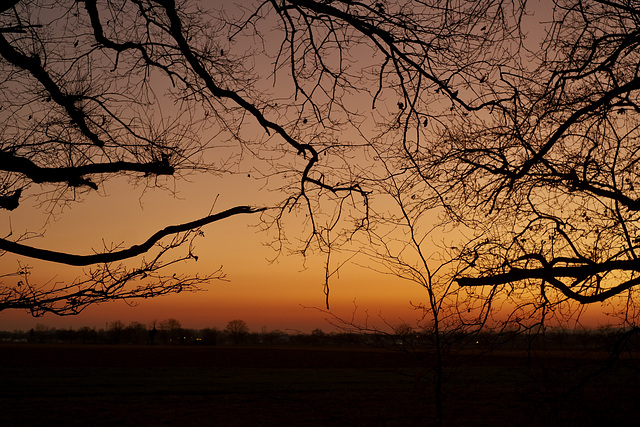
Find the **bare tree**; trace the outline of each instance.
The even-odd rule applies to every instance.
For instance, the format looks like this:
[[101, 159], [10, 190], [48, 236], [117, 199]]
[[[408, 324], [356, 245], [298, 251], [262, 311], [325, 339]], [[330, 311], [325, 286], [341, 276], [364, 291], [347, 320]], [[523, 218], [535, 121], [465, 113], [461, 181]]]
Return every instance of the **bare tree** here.
[[[322, 137], [350, 128], [354, 135], [337, 139], [321, 153], [342, 152], [343, 165], [321, 176], [341, 176], [368, 192], [366, 213], [341, 205], [322, 226], [313, 221], [312, 239], [327, 256], [326, 293], [335, 262], [332, 258], [358, 227], [341, 227], [346, 216], [367, 231], [365, 245], [376, 260], [400, 277], [411, 278], [425, 287], [429, 301], [424, 307], [438, 323], [449, 316], [456, 325], [482, 326], [492, 314], [494, 300], [511, 311], [506, 320], [527, 328], [544, 326], [547, 320], [577, 319], [586, 304], [609, 301], [630, 325], [637, 321], [636, 297], [638, 278], [637, 193], [638, 87], [638, 7], [631, 1], [565, 0], [550, 3], [549, 14], [535, 10], [524, 2], [371, 2], [293, 0], [269, 3], [280, 20], [283, 37], [275, 64], [289, 69], [300, 103], [302, 123], [307, 125], [305, 109], [324, 125]], [[429, 246], [432, 227], [453, 232], [439, 243], [437, 257]], [[349, 95], [366, 102], [371, 109], [350, 111]], [[246, 23], [257, 26], [264, 15], [254, 14]], [[317, 93], [331, 94], [324, 104]]]
[[[402, 225], [420, 229], [431, 212], [434, 224], [456, 230], [455, 243], [443, 245], [438, 265], [447, 266], [446, 295], [454, 282], [463, 288], [458, 294], [487, 301], [499, 293], [542, 316], [579, 309], [575, 305], [623, 298], [623, 314], [632, 323], [637, 275], [637, 173], [638, 11], [631, 1], [556, 0], [551, 15], [541, 16], [525, 3], [484, 0], [479, 2], [389, 1], [371, 2], [294, 0], [257, 2], [234, 8], [205, 10], [197, 3], [162, 0], [99, 1], [23, 0], [4, 6], [0, 12], [1, 105], [0, 206], [6, 213], [28, 209], [31, 202], [51, 212], [75, 203], [117, 175], [156, 187], [190, 173], [244, 173], [238, 159], [248, 156], [261, 165], [252, 176], [262, 177], [279, 196], [270, 206], [247, 203], [158, 231], [141, 244], [115, 248], [108, 246], [86, 256], [38, 248], [32, 232], [8, 233], [0, 241], [0, 250], [26, 257], [91, 268], [87, 278], [54, 287], [29, 283], [27, 267], [3, 275], [2, 308], [26, 308], [35, 313], [75, 314], [93, 302], [152, 296], [192, 289], [222, 274], [190, 277], [170, 274], [174, 261], [194, 259], [193, 240], [206, 225], [238, 215], [260, 212], [265, 227], [275, 226], [278, 249], [289, 243], [304, 254], [314, 248], [327, 256], [326, 293], [337, 261], [331, 254], [393, 215], [385, 213], [384, 201], [389, 195], [409, 211]], [[385, 234], [369, 235], [384, 254], [390, 242]], [[231, 154], [212, 160], [209, 151], [222, 147]], [[171, 113], [161, 114], [165, 100], [175, 103]], [[130, 261], [143, 254], [146, 259], [133, 268]], [[422, 252], [422, 240], [406, 242]], [[203, 138], [203, 130], [213, 131], [215, 138]]]
[[[208, 13], [192, 3], [167, 1], [104, 1], [22, 0], [5, 4], [0, 11], [0, 180], [0, 208], [6, 213], [37, 209], [53, 215], [82, 200], [87, 193], [99, 191], [106, 181], [123, 175], [135, 183], [159, 188], [190, 173], [242, 173], [237, 159], [253, 152], [259, 160], [264, 153], [295, 159], [283, 166], [270, 159], [271, 174], [289, 173], [282, 210], [312, 205], [307, 193], [313, 188], [335, 194], [362, 192], [352, 184], [333, 185], [312, 173], [319, 160], [319, 150], [304, 139], [255, 84], [256, 75], [250, 63], [254, 53], [245, 47], [233, 50], [234, 32], [243, 30], [222, 12]], [[4, 273], [0, 290], [0, 309], [26, 309], [36, 316], [50, 311], [59, 315], [76, 314], [89, 305], [111, 300], [145, 298], [197, 288], [210, 280], [224, 277], [220, 271], [207, 275], [179, 276], [171, 271], [176, 262], [197, 259], [192, 246], [202, 227], [238, 215], [263, 212], [267, 206], [238, 205], [182, 224], [168, 226], [151, 235], [146, 241], [125, 246], [108, 244], [85, 255], [37, 247], [38, 232], [27, 230], [16, 233], [10, 228], [0, 240], [0, 250], [17, 256], [76, 266], [90, 266], [74, 283], [34, 284], [29, 279], [32, 268], [22, 263], [16, 271]], [[266, 138], [245, 130], [246, 122], [261, 129]], [[208, 154], [218, 148], [231, 153], [216, 157]], [[171, 102], [176, 106], [169, 114], [162, 111]], [[136, 267], [131, 263], [146, 254]], [[203, 137], [204, 130], [216, 137]]]
[[242, 320], [233, 320], [228, 322], [224, 330], [224, 331], [232, 340], [234, 344], [241, 344], [244, 342], [250, 331], [250, 330], [246, 322]]
[[[374, 269], [380, 273], [403, 279], [420, 286], [425, 292], [425, 302], [410, 302], [420, 314], [417, 328], [405, 323], [393, 327], [393, 332], [402, 342], [402, 350], [417, 355], [424, 354], [425, 348], [434, 353], [435, 361], [425, 361], [432, 374], [421, 379], [432, 383], [436, 425], [442, 425], [444, 418], [445, 382], [448, 375], [445, 369], [445, 359], [456, 340], [479, 332], [484, 325], [491, 307], [492, 295], [482, 299], [472, 299], [453, 282], [451, 271], [455, 271], [455, 260], [448, 259], [449, 251], [437, 240], [440, 229], [429, 218], [434, 212], [405, 190], [416, 186], [410, 184], [414, 177], [410, 174], [405, 177], [398, 175], [393, 176], [387, 189], [391, 199], [388, 203], [396, 203], [395, 215], [388, 211], [384, 217], [376, 218], [376, 227], [370, 231], [372, 245], [363, 251], [373, 260]], [[416, 340], [418, 332], [421, 338]]]
[[177, 320], [173, 318], [170, 318], [159, 322], [158, 327], [159, 332], [161, 341], [165, 344], [172, 343], [176, 343], [181, 341], [182, 335], [182, 328], [181, 323]]
[[[274, 6], [286, 35], [278, 60], [289, 64], [300, 95], [315, 112], [313, 90], [333, 91], [348, 88], [370, 102], [377, 130], [358, 125], [362, 150], [356, 163], [347, 169], [373, 197], [400, 196], [425, 211], [434, 209], [433, 223], [458, 230], [441, 252], [455, 282], [469, 295], [487, 299], [499, 293], [517, 308], [511, 320], [526, 316], [540, 319], [578, 316], [586, 303], [610, 302], [630, 324], [636, 321], [635, 290], [640, 282], [636, 252], [638, 248], [636, 176], [638, 124], [638, 9], [632, 1], [556, 0], [546, 12], [518, 3], [494, 1], [468, 2], [321, 2], [293, 0]], [[328, 255], [337, 247], [337, 228], [332, 224], [316, 233]], [[357, 52], [368, 61], [359, 70], [350, 52]], [[333, 107], [348, 111], [344, 96]], [[317, 85], [305, 86], [310, 72]], [[334, 63], [326, 59], [332, 52], [340, 57]], [[389, 184], [401, 176], [402, 188]], [[365, 224], [369, 227], [374, 216], [367, 212]], [[374, 206], [384, 219], [384, 207], [380, 204]], [[316, 64], [315, 71], [308, 71], [308, 63]], [[390, 237], [383, 235], [383, 248]]]
[[[203, 153], [211, 147], [197, 135], [200, 125], [184, 118], [197, 107], [188, 106], [171, 117], [163, 117], [157, 106], [163, 101], [154, 95], [154, 89], [178, 80], [184, 82], [168, 99], [194, 96], [188, 81], [188, 60], [183, 57], [196, 54], [182, 43], [182, 24], [188, 30], [192, 19], [179, 13], [172, 1], [163, 5], [130, 2], [123, 8], [112, 2], [98, 2], [26, 1], [4, 6], [0, 19], [1, 128], [0, 159], [1, 180], [0, 209], [19, 213], [41, 206], [52, 215], [80, 200], [87, 192], [98, 191], [103, 182], [116, 176], [129, 176], [133, 181], [152, 186], [163, 186], [162, 176], [177, 177], [190, 170], [221, 171], [219, 166], [205, 163]], [[238, 206], [182, 224], [171, 225], [156, 232], [145, 241], [126, 248], [108, 245], [86, 256], [40, 248], [30, 242], [39, 234], [29, 230], [16, 234], [11, 229], [0, 241], [0, 250], [24, 257], [77, 266], [93, 266], [74, 282], [58, 284], [32, 284], [29, 279], [31, 268], [21, 266], [17, 272], [4, 274], [0, 294], [0, 310], [9, 308], [26, 309], [35, 315], [51, 312], [62, 315], [78, 313], [90, 304], [117, 299], [130, 300], [195, 289], [210, 280], [223, 277], [221, 272], [189, 277], [168, 272], [176, 262], [196, 258], [192, 251], [193, 239], [205, 225], [237, 215], [258, 212], [261, 208]], [[122, 262], [149, 252], [136, 268]], [[180, 256], [167, 260], [167, 254], [180, 247], [188, 248]], [[158, 71], [166, 76], [164, 82], [156, 82]], [[201, 61], [190, 57], [193, 67]], [[231, 67], [228, 61], [220, 67]]]
[[564, 317], [570, 310], [581, 311], [572, 302], [583, 304], [613, 301], [627, 322], [636, 322], [636, 289], [639, 282], [637, 256], [637, 163], [639, 64], [637, 31], [640, 15], [632, 2], [558, 1], [540, 46], [535, 48], [517, 73], [501, 73], [500, 82], [508, 94], [486, 114], [461, 116], [456, 124], [440, 129], [438, 147], [434, 146], [418, 169], [427, 176], [441, 170], [440, 179], [430, 180], [452, 215], [474, 231], [475, 238], [470, 239], [458, 253], [463, 265], [457, 276], [457, 283], [465, 288], [483, 286], [502, 290], [514, 297], [517, 305], [535, 307], [541, 317], [549, 316]]

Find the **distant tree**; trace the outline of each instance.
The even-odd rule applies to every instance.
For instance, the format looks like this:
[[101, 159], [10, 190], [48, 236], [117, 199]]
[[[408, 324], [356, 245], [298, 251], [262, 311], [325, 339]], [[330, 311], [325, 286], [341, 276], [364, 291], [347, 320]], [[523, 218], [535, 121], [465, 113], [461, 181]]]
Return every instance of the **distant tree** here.
[[96, 330], [87, 326], [84, 326], [77, 330], [77, 336], [80, 341], [84, 344], [94, 344], [98, 342], [98, 335]]
[[171, 343], [179, 343], [182, 335], [182, 328], [181, 323], [177, 320], [173, 318], [170, 318], [159, 322], [158, 326], [159, 334], [161, 340], [164, 344]]
[[55, 332], [55, 338], [57, 342], [61, 343], [72, 344], [74, 341], [77, 335], [77, 331], [76, 331], [71, 328], [67, 329], [56, 329]]
[[[449, 231], [448, 237], [416, 242], [435, 268], [445, 265], [451, 275], [440, 283], [463, 288], [455, 294], [472, 310], [498, 295], [517, 308], [509, 320], [530, 328], [549, 319], [560, 320], [578, 317], [586, 304], [607, 302], [627, 324], [635, 324], [639, 313], [636, 302], [640, 282], [638, 214], [640, 210], [638, 143], [640, 116], [640, 59], [637, 33], [640, 10], [633, 1], [557, 0], [544, 9], [526, 2], [484, 1], [477, 2], [389, 1], [372, 4], [368, 2], [293, 0], [272, 4], [284, 36], [275, 63], [290, 70], [297, 93], [318, 118], [330, 109], [335, 119], [335, 144], [326, 152], [333, 161], [333, 170], [323, 170], [322, 179], [340, 176], [370, 193], [367, 201], [378, 201], [368, 209], [346, 201], [324, 223], [312, 222], [314, 242], [327, 254], [327, 282], [341, 262], [332, 258], [345, 241], [352, 240], [354, 227], [343, 227], [345, 216], [370, 232], [389, 226], [376, 235], [386, 245], [414, 244], [398, 209], [385, 207], [389, 198], [397, 197], [415, 221], [418, 212], [431, 212], [412, 224], [419, 230], [436, 229], [430, 236]], [[266, 3], [262, 14], [251, 15], [246, 22], [256, 32], [269, 16]], [[346, 106], [356, 92], [361, 108], [355, 113]], [[332, 93], [331, 101], [323, 103], [319, 93]], [[343, 168], [337, 167], [337, 152], [342, 152]]]
[[415, 335], [414, 327], [407, 323], [403, 322], [393, 327], [393, 332], [395, 336], [399, 339], [404, 341], [409, 340]]
[[128, 324], [125, 328], [123, 332], [123, 341], [127, 343], [134, 344], [144, 344], [149, 342], [148, 338], [148, 334], [147, 327], [143, 324], [135, 321]]
[[330, 336], [326, 334], [323, 330], [319, 328], [315, 328], [309, 335], [302, 337], [303, 341], [309, 344], [319, 345], [326, 344], [330, 342]]
[[287, 334], [279, 329], [276, 329], [268, 331], [263, 331], [260, 338], [262, 342], [268, 345], [274, 345], [279, 343], [286, 338]]
[[49, 340], [53, 334], [54, 330], [43, 324], [39, 323], [29, 331], [29, 340], [33, 342], [43, 343]]
[[217, 343], [218, 338], [220, 334], [220, 331], [215, 328], [206, 328], [201, 330], [200, 330], [199, 334], [202, 340], [205, 345], [216, 345]]
[[230, 337], [234, 344], [243, 344], [250, 332], [250, 330], [246, 322], [242, 320], [233, 320], [228, 322], [224, 330], [225, 333]]
[[117, 320], [108, 323], [106, 333], [108, 342], [112, 344], [120, 344], [124, 337], [125, 325], [121, 320]]

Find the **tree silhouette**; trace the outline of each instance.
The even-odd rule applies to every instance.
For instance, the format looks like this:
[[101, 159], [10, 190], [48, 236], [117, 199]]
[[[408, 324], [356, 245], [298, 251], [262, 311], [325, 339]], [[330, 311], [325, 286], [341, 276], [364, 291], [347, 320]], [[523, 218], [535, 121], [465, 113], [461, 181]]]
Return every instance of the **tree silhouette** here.
[[180, 322], [174, 318], [170, 318], [162, 321], [158, 324], [158, 328], [160, 333], [160, 338], [165, 344], [170, 343], [175, 343], [180, 342], [182, 335], [182, 327]]
[[[513, 326], [543, 330], [547, 321], [577, 320], [587, 303], [608, 302], [628, 325], [637, 323], [638, 247], [637, 225], [638, 99], [639, 79], [638, 32], [639, 13], [636, 3], [625, 1], [558, 0], [546, 11], [524, 3], [493, 1], [467, 2], [373, 2], [289, 0], [274, 7], [285, 35], [277, 62], [290, 69], [299, 97], [319, 116], [325, 111], [317, 92], [331, 93], [332, 107], [348, 117], [336, 146], [350, 162], [330, 175], [343, 173], [369, 192], [370, 209], [345, 208], [339, 211], [367, 227], [358, 250], [373, 258], [373, 267], [416, 282], [426, 289], [426, 303], [418, 305], [433, 322], [438, 358], [446, 335], [458, 328], [475, 331], [499, 312]], [[327, 257], [326, 294], [330, 278], [340, 266], [335, 256], [355, 234], [343, 233], [337, 216], [313, 233]], [[349, 93], [357, 93], [361, 101], [356, 112], [349, 112]], [[444, 376], [436, 371], [436, 395]]]
[[[221, 14], [206, 14], [189, 3], [167, 1], [95, 1], [26, 0], [6, 3], [0, 10], [0, 109], [2, 139], [0, 149], [0, 209], [22, 215], [28, 210], [40, 210], [53, 215], [82, 200], [88, 193], [99, 191], [108, 180], [126, 175], [132, 183], [162, 188], [188, 174], [198, 172], [220, 174], [238, 172], [237, 158], [255, 149], [297, 159], [288, 189], [284, 194], [284, 205], [291, 209], [310, 202], [306, 194], [312, 188], [348, 194], [359, 190], [353, 185], [332, 185], [311, 175], [320, 155], [317, 149], [294, 132], [256, 88], [249, 53], [228, 51], [234, 26]], [[17, 271], [4, 273], [0, 294], [0, 309], [26, 309], [36, 316], [51, 312], [61, 315], [78, 313], [89, 305], [111, 300], [144, 298], [195, 289], [213, 279], [223, 278], [220, 270], [208, 275], [178, 275], [171, 271], [177, 262], [196, 259], [192, 249], [202, 227], [238, 215], [264, 212], [265, 206], [238, 205], [182, 224], [170, 225], [155, 232], [146, 241], [128, 246], [108, 244], [85, 255], [38, 247], [36, 237], [42, 234], [29, 230], [15, 234], [11, 228], [0, 240], [0, 250], [17, 256], [76, 266], [91, 266], [73, 283], [31, 284], [31, 267], [21, 264]], [[268, 135], [252, 145], [243, 133], [246, 121]], [[230, 152], [213, 160], [206, 153], [223, 148]], [[176, 103], [176, 112], [162, 113], [166, 103]], [[274, 173], [291, 172], [289, 166], [276, 169]], [[202, 136], [213, 129], [216, 138]], [[131, 263], [146, 254], [136, 267]], [[239, 143], [236, 148], [230, 147], [229, 140]]]
[[[370, 245], [372, 232], [395, 215], [384, 204], [390, 195], [415, 212], [434, 212], [412, 226], [420, 229], [426, 223], [455, 233], [437, 249], [450, 277], [469, 298], [503, 295], [519, 308], [532, 307], [536, 314], [564, 316], [574, 305], [622, 299], [626, 321], [633, 322], [635, 293], [638, 283], [637, 188], [638, 89], [638, 10], [631, 1], [557, 0], [549, 10], [535, 11], [525, 4], [492, 0], [475, 2], [401, 1], [368, 2], [295, 0], [259, 2], [234, 8], [205, 10], [203, 4], [170, 0], [102, 1], [22, 0], [0, 8], [1, 96], [0, 209], [19, 214], [35, 199], [50, 212], [72, 205], [114, 177], [126, 176], [133, 182], [160, 187], [191, 173], [238, 174], [264, 180], [277, 196], [270, 205], [246, 203], [155, 232], [144, 242], [121, 247], [108, 245], [86, 256], [38, 247], [29, 231], [0, 239], [0, 249], [11, 254], [70, 265], [91, 266], [87, 276], [67, 285], [31, 285], [28, 267], [3, 275], [2, 308], [28, 308], [34, 313], [74, 314], [93, 302], [153, 296], [192, 289], [222, 275], [184, 276], [170, 274], [176, 261], [195, 259], [193, 241], [203, 226], [239, 215], [259, 213], [265, 228], [274, 227], [276, 249], [289, 245], [304, 254], [313, 249], [326, 255], [325, 291], [329, 302], [329, 281], [342, 262], [332, 256], [362, 235]], [[248, 174], [239, 164], [247, 155], [254, 163]], [[213, 160], [207, 153], [219, 147], [228, 153]], [[384, 247], [399, 236], [378, 234]], [[161, 113], [167, 100], [175, 106], [171, 113]], [[145, 254], [137, 268], [129, 263]]]
[[[492, 299], [497, 293], [538, 320], [551, 316], [562, 318], [581, 312], [580, 305], [606, 301], [621, 310], [626, 322], [634, 323], [638, 277], [637, 195], [638, 76], [638, 8], [630, 1], [560, 0], [548, 10], [537, 10], [532, 6], [499, 1], [465, 2], [365, 2], [292, 0], [274, 7], [286, 35], [279, 60], [288, 64], [301, 97], [317, 112], [315, 90], [341, 94], [333, 107], [348, 109], [343, 90], [357, 91], [370, 106], [375, 127], [367, 127], [362, 113], [355, 138], [364, 148], [349, 171], [375, 199], [397, 198], [416, 212], [433, 210], [434, 214], [414, 226], [455, 230], [436, 251], [454, 280], [470, 298]], [[391, 223], [396, 216], [378, 203], [365, 216], [369, 231], [379, 219]], [[340, 246], [336, 227], [330, 226], [318, 232], [327, 253]], [[381, 234], [385, 246], [404, 237]], [[354, 51], [365, 61], [359, 69]], [[431, 242], [417, 241], [424, 252]], [[308, 84], [309, 75], [313, 75], [316, 86]], [[328, 61], [332, 53], [340, 60]]]
[[470, 230], [472, 237], [458, 248], [457, 255], [461, 263], [456, 278], [458, 285], [468, 288], [484, 287], [509, 294], [518, 306], [536, 307], [539, 315], [565, 316], [572, 302], [583, 304], [616, 301], [628, 323], [634, 323], [636, 290], [639, 283], [637, 256], [637, 161], [639, 65], [637, 29], [638, 11], [630, 2], [562, 1], [556, 3], [546, 32], [529, 55], [524, 49], [526, 38], [514, 57], [510, 72], [501, 67], [498, 82], [499, 96], [492, 95], [495, 103], [485, 113], [460, 114], [437, 134], [438, 144], [418, 156], [406, 155], [407, 160], [415, 161], [415, 172], [431, 179], [427, 180], [451, 218]]
[[238, 345], [243, 344], [250, 331], [248, 326], [245, 321], [241, 320], [233, 320], [228, 322], [224, 330], [225, 333], [232, 339], [233, 343]]

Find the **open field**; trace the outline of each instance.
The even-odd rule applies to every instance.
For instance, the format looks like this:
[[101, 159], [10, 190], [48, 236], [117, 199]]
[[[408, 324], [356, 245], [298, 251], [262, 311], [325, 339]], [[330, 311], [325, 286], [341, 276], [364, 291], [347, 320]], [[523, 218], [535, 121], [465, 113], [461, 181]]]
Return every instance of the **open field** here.
[[[415, 426], [430, 425], [434, 419], [433, 394], [430, 381], [432, 354], [415, 355], [379, 349], [338, 348], [145, 346], [92, 346], [9, 344], [0, 346], [0, 425], [161, 425], [270, 426], [274, 425]], [[606, 365], [606, 355], [597, 353], [559, 352], [532, 357], [520, 351], [478, 355], [453, 355], [447, 359], [444, 410], [444, 425], [460, 426], [533, 425], [640, 425], [640, 374], [633, 359], [625, 359], [595, 377], [588, 377]]]

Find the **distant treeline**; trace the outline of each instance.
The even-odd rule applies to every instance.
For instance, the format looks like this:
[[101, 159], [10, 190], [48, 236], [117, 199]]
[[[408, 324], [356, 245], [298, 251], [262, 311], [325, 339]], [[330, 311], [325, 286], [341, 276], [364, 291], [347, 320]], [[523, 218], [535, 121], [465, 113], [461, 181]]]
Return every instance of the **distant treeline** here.
[[[433, 347], [435, 337], [432, 332], [423, 330], [417, 331], [405, 328], [391, 333], [376, 331], [350, 331], [325, 333], [322, 329], [315, 329], [311, 333], [287, 332], [277, 329], [273, 330], [251, 331], [243, 320], [231, 320], [224, 329], [212, 328], [197, 329], [183, 328], [175, 318], [145, 325], [136, 321], [126, 325], [120, 321], [109, 322], [103, 330], [89, 327], [58, 329], [39, 324], [27, 331], [0, 331], [0, 340], [4, 343], [78, 344], [147, 345], [271, 345], [322, 346], [369, 346], [414, 349]], [[465, 333], [458, 331], [443, 333], [440, 337], [447, 347], [460, 349], [471, 348], [523, 348], [590, 349], [610, 350], [621, 345], [628, 349], [640, 349], [640, 328], [605, 328], [594, 330], [570, 330], [556, 329], [533, 333], [529, 331], [486, 331], [479, 333]]]
[[257, 332], [251, 331], [243, 320], [231, 320], [223, 330], [214, 327], [201, 329], [183, 328], [177, 319], [168, 319], [163, 321], [147, 324], [132, 322], [127, 325], [120, 321], [108, 322], [105, 328], [96, 329], [87, 326], [79, 328], [52, 328], [40, 323], [28, 331], [0, 331], [0, 340], [5, 343], [31, 343], [84, 344], [181, 345], [313, 345], [332, 344], [341, 341], [348, 343], [357, 343], [357, 334], [337, 333], [327, 334], [319, 328], [308, 334], [297, 332], [291, 333], [276, 329]]

